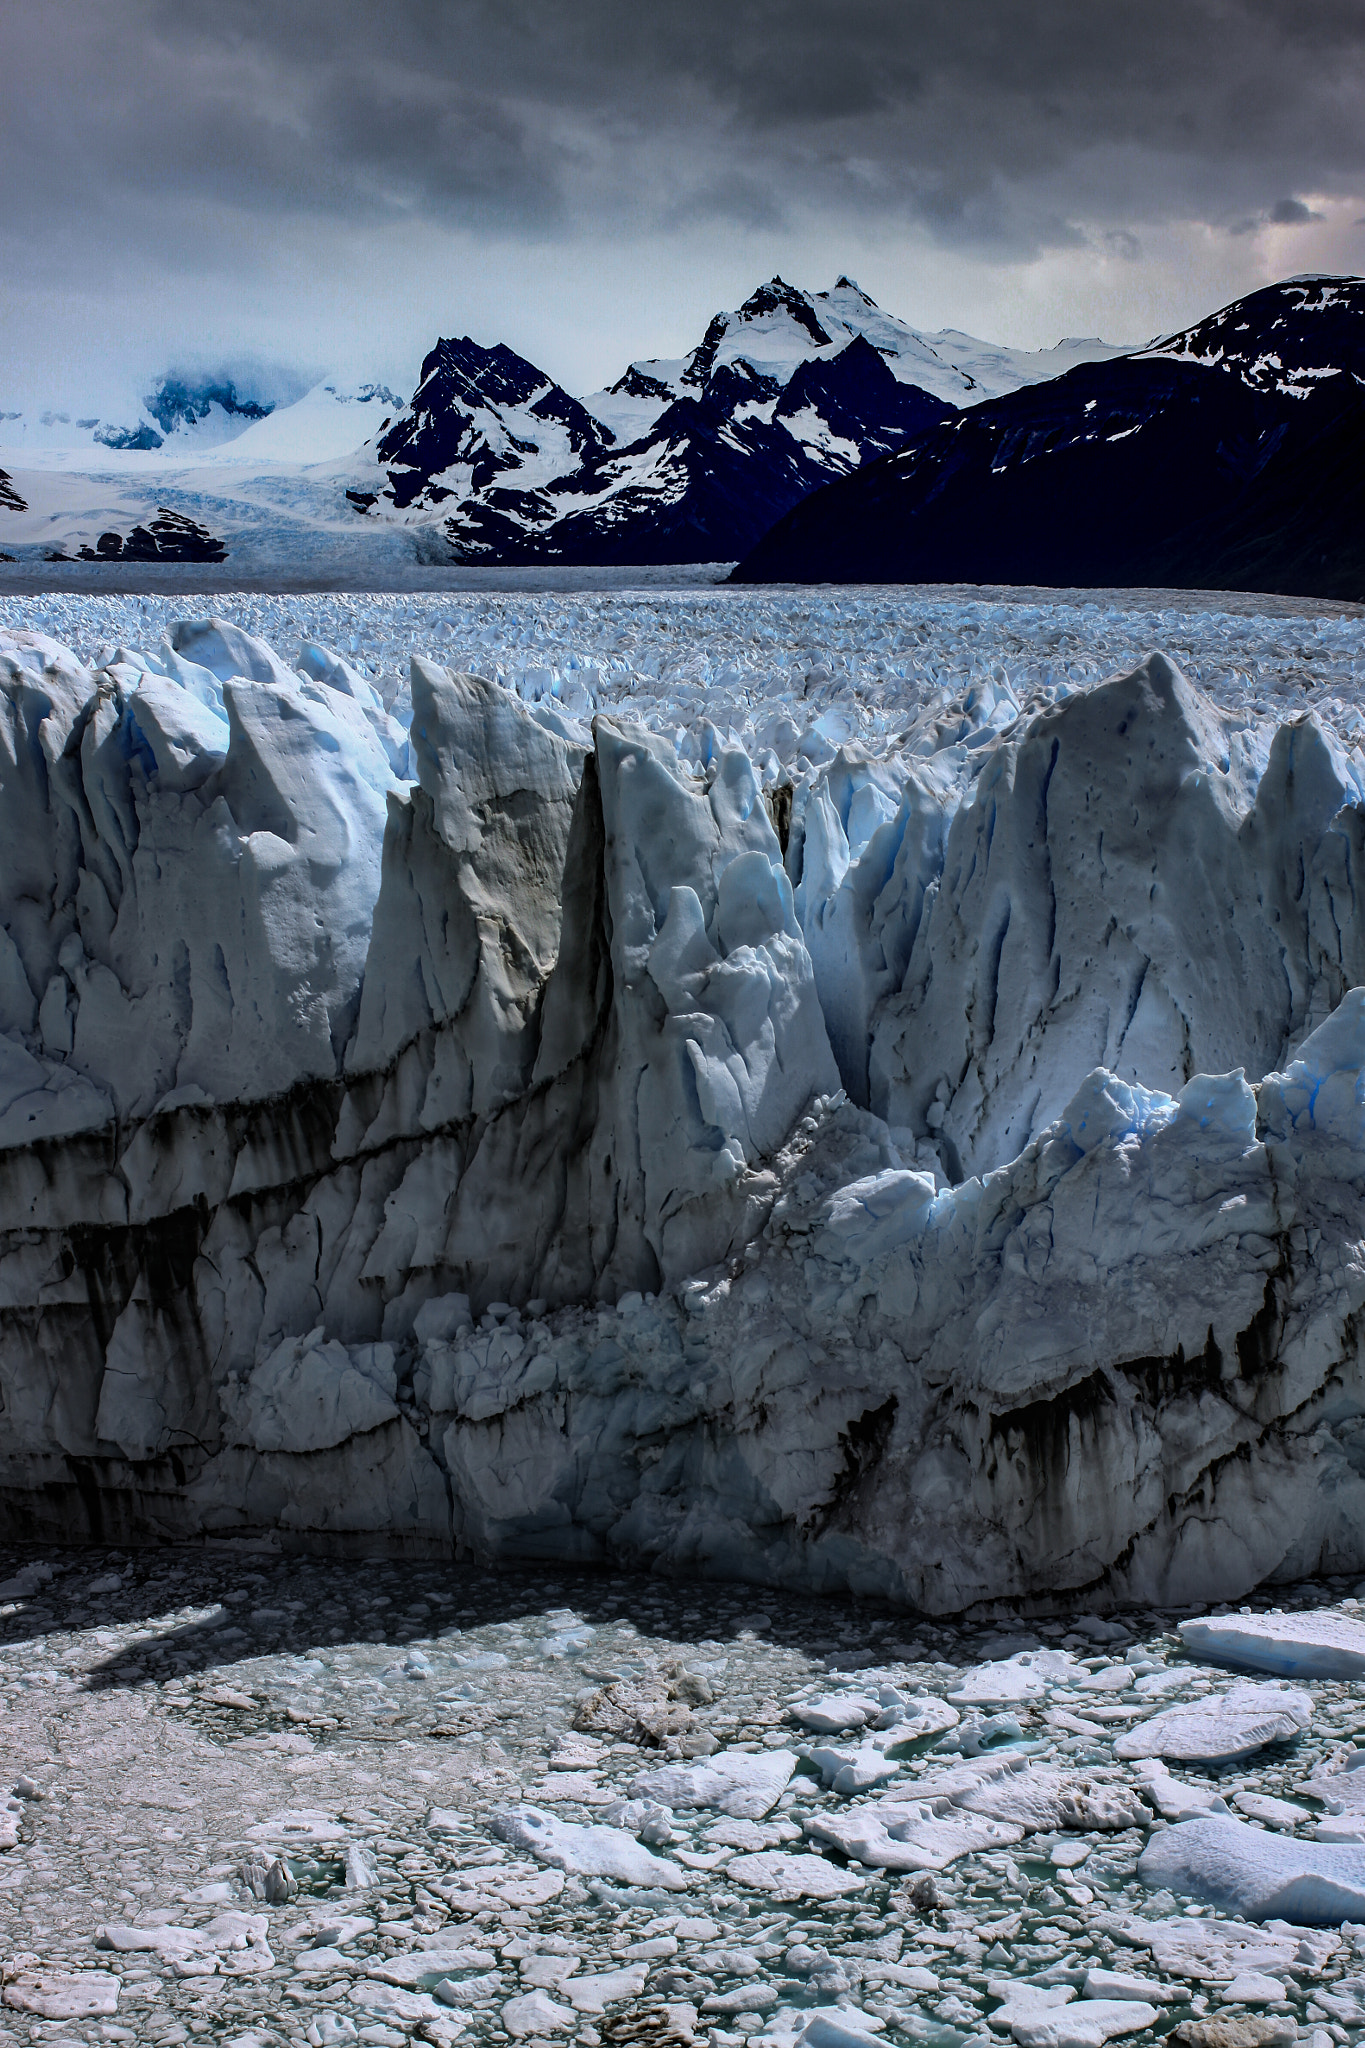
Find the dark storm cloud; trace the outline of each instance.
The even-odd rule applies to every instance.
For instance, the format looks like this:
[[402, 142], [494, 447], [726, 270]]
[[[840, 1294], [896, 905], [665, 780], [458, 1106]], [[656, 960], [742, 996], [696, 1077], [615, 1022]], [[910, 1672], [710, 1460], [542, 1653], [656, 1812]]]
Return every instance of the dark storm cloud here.
[[922, 225], [942, 243], [1004, 256], [1068, 245], [1086, 228], [1119, 236], [1141, 221], [1196, 217], [1230, 229], [1250, 220], [1300, 221], [1285, 191], [1359, 191], [1365, 183], [1364, 29], [1359, 4], [1314, 0], [972, 0], [947, 8], [938, 0], [699, 0], [653, 7], [626, 0], [201, 0], [0, 0], [0, 154], [10, 246], [32, 235], [50, 262], [115, 228], [141, 237], [154, 261], [212, 259], [182, 242], [188, 219], [210, 243], [234, 211], [260, 224], [311, 216], [350, 226], [409, 219], [542, 239], [710, 219], [758, 224], [840, 212]]
[[1300, 225], [1322, 220], [1322, 214], [1311, 209], [1303, 202], [1292, 197], [1278, 200], [1270, 210], [1269, 220], [1276, 225]]

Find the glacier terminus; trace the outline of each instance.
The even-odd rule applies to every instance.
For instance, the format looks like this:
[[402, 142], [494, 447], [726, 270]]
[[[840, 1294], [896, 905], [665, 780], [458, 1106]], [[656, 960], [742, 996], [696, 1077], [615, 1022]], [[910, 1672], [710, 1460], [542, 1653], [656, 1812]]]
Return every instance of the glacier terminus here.
[[[1136, 647], [1101, 680], [1021, 688], [999, 662], [964, 691], [906, 684], [897, 711], [835, 716], [818, 662], [761, 700], [740, 676], [667, 698], [658, 661], [615, 690], [608, 662], [577, 680], [427, 640], [401, 676], [281, 624], [271, 642], [222, 616], [177, 619], [140, 637], [136, 601], [101, 645], [9, 623], [0, 628], [0, 1519], [8, 1536], [119, 1542], [270, 1533], [297, 1547], [639, 1566], [817, 1592], [849, 1588], [940, 1616], [1082, 1596], [1091, 1608], [1234, 1599], [1259, 1583], [1365, 1569], [1365, 1229], [1365, 766], [1349, 705]], [[742, 596], [685, 600], [722, 626]]]

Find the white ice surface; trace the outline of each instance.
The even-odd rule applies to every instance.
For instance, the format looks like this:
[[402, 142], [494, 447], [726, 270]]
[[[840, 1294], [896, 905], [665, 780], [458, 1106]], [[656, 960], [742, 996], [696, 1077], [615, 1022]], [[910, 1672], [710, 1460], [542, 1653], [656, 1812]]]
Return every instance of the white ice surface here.
[[1162, 1887], [1250, 1920], [1287, 1919], [1304, 1925], [1332, 1926], [1365, 1920], [1365, 1846], [1313, 1843], [1264, 1830], [1233, 1818], [1205, 1817], [1177, 1824], [1152, 1836], [1139, 1861], [1139, 1876], [1154, 1888]]
[[495, 1832], [513, 1847], [527, 1851], [539, 1860], [575, 1875], [603, 1877], [628, 1885], [653, 1886], [669, 1890], [685, 1890], [688, 1879], [673, 1861], [653, 1854], [623, 1830], [604, 1826], [583, 1826], [568, 1822], [542, 1809], [527, 1805], [500, 1813], [493, 1823]]
[[1180, 1624], [1181, 1637], [1190, 1652], [1211, 1662], [1240, 1669], [1267, 1672], [1286, 1677], [1354, 1679], [1365, 1674], [1365, 1621], [1339, 1614], [1214, 1615]]

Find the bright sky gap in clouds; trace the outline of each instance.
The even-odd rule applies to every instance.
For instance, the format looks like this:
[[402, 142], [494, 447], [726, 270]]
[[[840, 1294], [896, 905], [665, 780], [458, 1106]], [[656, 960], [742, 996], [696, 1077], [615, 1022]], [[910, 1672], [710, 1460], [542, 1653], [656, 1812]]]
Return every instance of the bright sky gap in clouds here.
[[1307, 270], [1365, 270], [1365, 10], [1357, 0], [705, 0], [650, 6], [627, 0], [104, 0], [0, 0], [0, 400], [100, 403], [172, 366], [378, 377], [406, 388], [438, 332], [507, 342], [576, 392], [598, 387], [640, 354], [678, 355], [699, 339], [707, 318], [773, 273], [818, 290], [845, 270], [902, 319], [1034, 347], [1077, 332], [1140, 342], [1262, 283]]

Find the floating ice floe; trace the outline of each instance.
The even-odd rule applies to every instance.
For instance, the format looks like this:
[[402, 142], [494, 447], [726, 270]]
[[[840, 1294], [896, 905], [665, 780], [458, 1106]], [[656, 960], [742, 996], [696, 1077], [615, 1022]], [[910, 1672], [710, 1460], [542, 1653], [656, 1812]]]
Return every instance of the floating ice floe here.
[[726, 1866], [727, 1878], [781, 1900], [804, 1898], [815, 1900], [838, 1898], [860, 1890], [867, 1881], [864, 1875], [837, 1866], [822, 1856], [777, 1850], [732, 1857]]
[[969, 1671], [945, 1696], [956, 1706], [1008, 1705], [1042, 1698], [1056, 1686], [1074, 1682], [1084, 1674], [1067, 1651], [1031, 1650], [1017, 1653], [1007, 1659], [986, 1663]]
[[1225, 1984], [1244, 1972], [1305, 1967], [1318, 1973], [1340, 1945], [1340, 1935], [1301, 1925], [1277, 1923], [1266, 1928], [1207, 1918], [1147, 1918], [1134, 1914], [1100, 1913], [1095, 1920], [1096, 1929], [1149, 1951], [1159, 1969], [1171, 1977]]
[[1266, 1672], [1288, 1677], [1328, 1679], [1354, 1679], [1365, 1675], [1365, 1618], [1330, 1611], [1283, 1614], [1221, 1614], [1180, 1623], [1180, 1634], [1188, 1650], [1209, 1661], [1239, 1669]]
[[631, 1797], [657, 1800], [675, 1809], [713, 1808], [739, 1819], [759, 1820], [773, 1808], [790, 1780], [798, 1759], [792, 1751], [781, 1749], [758, 1753], [724, 1752], [690, 1763], [670, 1763], [639, 1774], [631, 1782]]
[[800, 1752], [801, 1758], [818, 1772], [825, 1786], [844, 1796], [851, 1796], [898, 1776], [900, 1764], [887, 1756], [886, 1751], [871, 1742], [858, 1745], [837, 1745], [831, 1744], [804, 1746]]
[[14, 2011], [31, 2014], [36, 2018], [59, 2021], [111, 2016], [117, 2012], [121, 1981], [118, 1976], [102, 1971], [56, 1971], [21, 1966], [5, 1974], [2, 2004]]
[[789, 1710], [791, 1718], [808, 1731], [819, 1734], [840, 1734], [866, 1727], [877, 1720], [882, 1710], [878, 1700], [866, 1695], [835, 1693], [807, 1701], [798, 1701]]
[[1324, 1763], [1298, 1787], [1301, 1792], [1319, 1801], [1334, 1815], [1365, 1814], [1365, 1748], [1352, 1748], [1338, 1752]]
[[953, 1795], [955, 1807], [1020, 1827], [1026, 1832], [1066, 1829], [1111, 1831], [1149, 1824], [1150, 1812], [1128, 1785], [1101, 1777], [1024, 1764]]
[[570, 1874], [605, 1878], [629, 1885], [650, 1886], [674, 1891], [686, 1889], [688, 1878], [676, 1863], [656, 1855], [619, 1828], [572, 1824], [540, 1809], [526, 1805], [494, 1815], [491, 1828], [500, 1839]]
[[964, 1854], [1009, 1847], [1023, 1838], [1024, 1828], [951, 1809], [941, 1810], [941, 1802], [888, 1798], [843, 1812], [821, 1813], [805, 1821], [806, 1834], [835, 1848], [848, 1857], [872, 1868], [909, 1872], [942, 1870]]
[[1186, 1763], [1223, 1763], [1249, 1756], [1270, 1743], [1285, 1740], [1305, 1731], [1311, 1724], [1313, 1708], [1309, 1694], [1286, 1686], [1268, 1683], [1235, 1685], [1225, 1693], [1166, 1708], [1122, 1733], [1114, 1742], [1114, 1756], [1125, 1760], [1156, 1756]]
[[1277, 1834], [1235, 1819], [1209, 1816], [1177, 1824], [1152, 1836], [1138, 1863], [1141, 1880], [1253, 1920], [1286, 1918], [1308, 1926], [1365, 1920], [1365, 1846], [1319, 1843]]
[[1105, 2000], [1084, 1998], [1056, 2008], [1023, 2010], [1010, 2022], [1010, 2032], [1018, 2048], [1101, 2048], [1104, 2042], [1148, 2028], [1159, 2016], [1157, 2006], [1131, 2000]]

